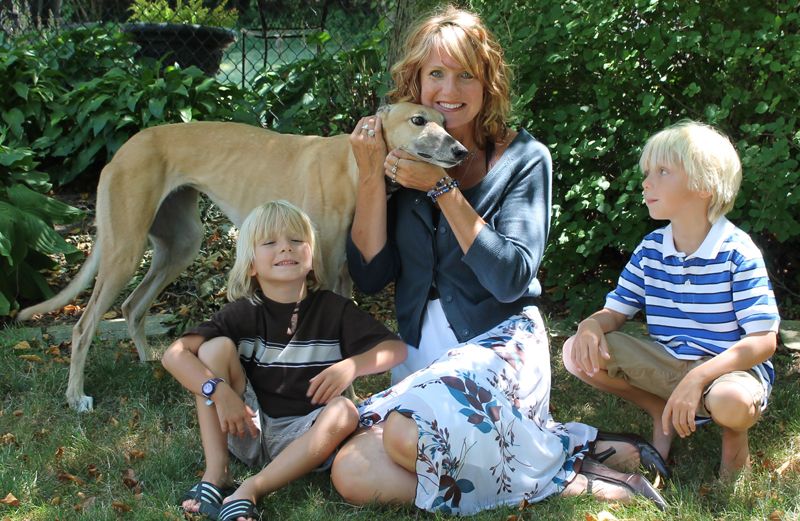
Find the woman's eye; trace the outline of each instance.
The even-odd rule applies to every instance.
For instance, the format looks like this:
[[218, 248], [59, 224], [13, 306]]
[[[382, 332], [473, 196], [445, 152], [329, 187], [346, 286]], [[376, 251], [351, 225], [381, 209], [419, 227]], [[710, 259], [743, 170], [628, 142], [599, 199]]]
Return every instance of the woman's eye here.
[[427, 123], [424, 117], [417, 115], [411, 117], [410, 121], [416, 126], [423, 126]]
[[430, 72], [429, 75], [435, 78], [441, 78], [443, 75], [441, 71], [439, 70], [434, 70]]
[[291, 239], [291, 242], [296, 243], [301, 243], [305, 242], [304, 240], [300, 239]]
[[670, 173], [667, 170], [662, 168], [659, 172], [659, 175], [664, 176], [664, 175], [668, 175]]
[[466, 71], [465, 71], [461, 73], [460, 77], [463, 79], [473, 79], [474, 77], [472, 74]]

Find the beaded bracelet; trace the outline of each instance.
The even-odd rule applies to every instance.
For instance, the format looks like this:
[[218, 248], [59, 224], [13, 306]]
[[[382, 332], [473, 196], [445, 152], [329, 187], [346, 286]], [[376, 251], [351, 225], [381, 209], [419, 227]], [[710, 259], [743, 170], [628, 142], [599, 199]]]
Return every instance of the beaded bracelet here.
[[459, 181], [446, 175], [436, 182], [433, 188], [427, 191], [427, 196], [436, 204], [438, 197], [446, 193], [459, 186]]

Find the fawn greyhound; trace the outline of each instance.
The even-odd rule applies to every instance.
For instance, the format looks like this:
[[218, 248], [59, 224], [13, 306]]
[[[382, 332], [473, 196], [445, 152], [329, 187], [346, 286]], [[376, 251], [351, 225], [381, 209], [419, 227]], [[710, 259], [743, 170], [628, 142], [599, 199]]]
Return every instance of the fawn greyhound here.
[[[122, 146], [101, 173], [97, 190], [96, 209], [97, 234], [93, 249], [74, 279], [55, 297], [19, 312], [20, 321], [64, 307], [96, 278], [89, 302], [73, 329], [71, 362], [66, 396], [70, 406], [79, 411], [92, 410], [94, 400], [84, 394], [84, 372], [87, 353], [99, 321], [129, 281], [140, 263], [149, 238], [153, 251], [151, 264], [144, 278], [124, 302], [121, 308], [141, 360], [147, 358], [147, 343], [144, 328], [144, 318], [155, 297], [190, 264], [201, 246], [203, 231], [198, 208], [199, 192], [205, 193], [238, 227], [252, 208], [270, 200], [285, 199], [305, 210], [317, 226], [326, 279], [332, 290], [348, 296], [352, 286], [345, 264], [345, 241], [354, 211], [358, 172], [347, 135], [327, 137], [282, 134], [243, 124], [224, 122], [197, 122], [157, 126], [140, 131]], [[467, 149], [443, 130], [443, 117], [433, 109], [409, 103], [399, 103], [378, 109], [388, 149], [400, 147], [421, 159], [446, 168], [454, 166], [467, 156]]]

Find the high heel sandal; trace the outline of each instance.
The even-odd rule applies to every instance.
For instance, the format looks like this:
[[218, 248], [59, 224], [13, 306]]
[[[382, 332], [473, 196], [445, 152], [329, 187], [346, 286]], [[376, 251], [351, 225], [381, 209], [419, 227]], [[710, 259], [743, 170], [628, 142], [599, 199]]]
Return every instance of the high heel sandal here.
[[648, 442], [639, 435], [628, 433], [618, 433], [598, 431], [596, 439], [589, 444], [589, 456], [598, 462], [603, 463], [617, 452], [615, 448], [611, 447], [601, 452], [596, 452], [595, 446], [598, 441], [619, 442], [626, 443], [634, 446], [638, 453], [641, 466], [650, 472], [660, 474], [663, 479], [670, 479], [671, 475], [671, 471], [657, 450]]
[[630, 474], [617, 471], [610, 468], [588, 457], [582, 460], [578, 473], [585, 476], [587, 480], [587, 485], [586, 492], [591, 494], [593, 491], [593, 482], [599, 481], [623, 487], [654, 502], [659, 509], [663, 511], [667, 510], [668, 505], [664, 499], [657, 490], [645, 477], [640, 474]]

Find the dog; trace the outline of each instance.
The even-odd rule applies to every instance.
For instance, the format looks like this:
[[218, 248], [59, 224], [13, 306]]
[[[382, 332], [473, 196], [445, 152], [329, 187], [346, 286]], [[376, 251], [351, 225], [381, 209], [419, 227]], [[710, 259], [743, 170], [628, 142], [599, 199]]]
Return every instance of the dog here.
[[[149, 238], [153, 251], [151, 264], [144, 278], [122, 304], [122, 313], [141, 360], [146, 360], [148, 352], [143, 320], [155, 297], [190, 264], [201, 246], [203, 231], [198, 208], [199, 192], [206, 194], [238, 228], [252, 208], [271, 200], [286, 199], [304, 210], [317, 225], [324, 275], [332, 290], [349, 297], [352, 286], [345, 263], [345, 240], [354, 213], [358, 174], [348, 135], [326, 137], [283, 134], [244, 124], [227, 122], [193, 122], [156, 126], [138, 132], [125, 143], [101, 172], [96, 199], [96, 237], [92, 251], [73, 280], [59, 293], [43, 303], [21, 310], [17, 319], [26, 321], [35, 315], [56, 310], [71, 302], [96, 277], [91, 296], [72, 333], [72, 353], [66, 397], [70, 406], [79, 412], [93, 409], [93, 399], [84, 394], [84, 372], [87, 353], [100, 320], [130, 280], [141, 261]], [[453, 167], [467, 156], [468, 150], [444, 130], [442, 115], [434, 110], [407, 102], [383, 106], [378, 112], [388, 149], [401, 148], [421, 159], [445, 168]]]

